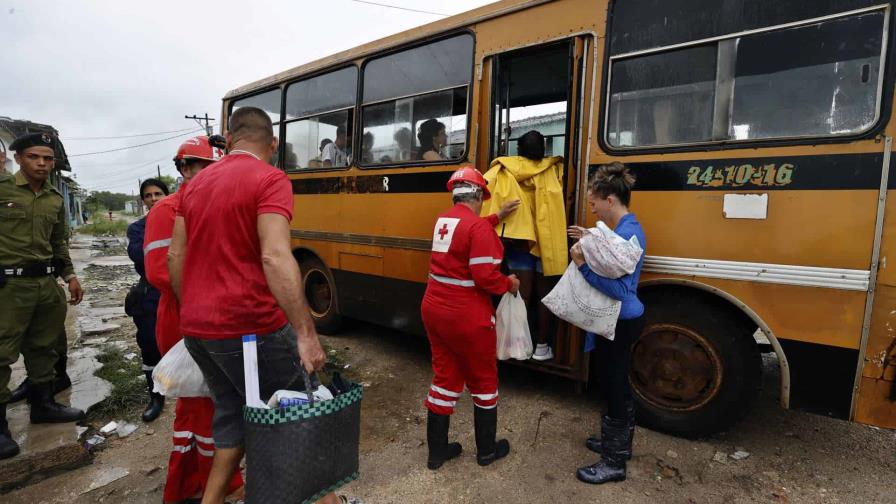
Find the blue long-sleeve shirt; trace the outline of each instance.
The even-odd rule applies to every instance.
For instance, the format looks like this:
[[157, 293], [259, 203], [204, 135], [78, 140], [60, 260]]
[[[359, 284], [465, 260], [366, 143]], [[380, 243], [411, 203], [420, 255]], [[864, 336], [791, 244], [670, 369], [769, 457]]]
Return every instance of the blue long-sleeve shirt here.
[[160, 292], [147, 282], [145, 270], [143, 249], [146, 223], [146, 218], [144, 217], [130, 224], [127, 229], [128, 246], [127, 247], [128, 256], [134, 263], [135, 270], [147, 287], [144, 302], [148, 304], [154, 311], [160, 298]]
[[[633, 273], [614, 279], [603, 277], [591, 270], [587, 263], [583, 263], [578, 269], [589, 284], [611, 298], [621, 301], [620, 320], [628, 320], [640, 317], [644, 312], [644, 306], [636, 294], [645, 253], [642, 255]], [[614, 230], [619, 235], [628, 241], [632, 236], [636, 236], [642, 249], [646, 250], [646, 239], [642, 228], [634, 214], [626, 214], [619, 222]], [[595, 348], [597, 337], [594, 333], [586, 333], [584, 344], [584, 351], [589, 352]]]

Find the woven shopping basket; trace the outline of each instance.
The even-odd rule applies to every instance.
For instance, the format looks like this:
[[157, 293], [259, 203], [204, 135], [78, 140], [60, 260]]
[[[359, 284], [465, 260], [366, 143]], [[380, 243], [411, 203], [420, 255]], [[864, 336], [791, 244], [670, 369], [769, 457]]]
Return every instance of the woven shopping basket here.
[[[310, 403], [291, 407], [266, 409], [248, 406], [244, 406], [246, 461], [246, 504], [296, 503], [312, 503], [359, 477], [360, 408], [363, 390], [360, 385], [352, 383], [347, 391], [329, 400], [315, 400], [309, 392]], [[309, 377], [305, 373], [306, 391], [312, 390]]]

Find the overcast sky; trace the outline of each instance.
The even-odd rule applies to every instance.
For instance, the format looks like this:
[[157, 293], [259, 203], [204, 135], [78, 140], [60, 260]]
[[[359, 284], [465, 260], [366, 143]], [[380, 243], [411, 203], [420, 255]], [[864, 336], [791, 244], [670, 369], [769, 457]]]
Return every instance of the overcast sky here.
[[[177, 175], [171, 159], [184, 136], [151, 145], [107, 154], [80, 156], [76, 154], [119, 148], [158, 140], [187, 132], [122, 139], [88, 140], [80, 138], [119, 136], [198, 128], [195, 122], [184, 119], [184, 114], [205, 114], [220, 120], [221, 98], [229, 90], [298, 65], [441, 18], [436, 15], [405, 11], [344, 0], [301, 0], [135, 1], [0, 0], [0, 43], [5, 54], [0, 72], [0, 115], [50, 124], [59, 130], [78, 182], [86, 188], [130, 193], [136, 190], [137, 179], [153, 176], [159, 163], [162, 174]], [[415, 0], [375, 0], [380, 3], [453, 15], [488, 3], [492, 0], [453, 0], [433, 3]]]

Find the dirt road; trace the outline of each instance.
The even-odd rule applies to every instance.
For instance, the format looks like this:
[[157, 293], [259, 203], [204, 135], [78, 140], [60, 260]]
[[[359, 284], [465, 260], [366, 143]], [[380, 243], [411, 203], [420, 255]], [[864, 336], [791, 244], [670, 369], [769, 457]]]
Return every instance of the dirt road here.
[[[777, 405], [775, 378], [767, 376], [765, 391], [750, 416], [730, 432], [700, 441], [685, 440], [638, 428], [627, 482], [594, 487], [575, 481], [574, 469], [596, 459], [583, 445], [585, 437], [596, 430], [600, 401], [593, 394], [575, 395], [571, 383], [506, 365], [500, 369], [499, 435], [509, 439], [513, 450], [507, 459], [483, 469], [475, 464], [471, 401], [464, 396], [452, 421], [451, 432], [464, 446], [464, 455], [435, 472], [425, 469], [425, 410], [422, 404], [430, 378], [428, 346], [418, 338], [356, 323], [337, 336], [323, 339], [349, 369], [350, 377], [366, 385], [363, 404], [361, 479], [344, 490], [371, 503], [539, 503], [570, 502], [642, 503], [896, 503], [896, 433], [800, 412], [781, 410]], [[171, 403], [160, 419], [122, 440], [111, 439], [96, 456], [93, 464], [0, 496], [3, 503], [159, 503], [170, 446]], [[750, 454], [737, 461], [730, 455], [739, 450]]]

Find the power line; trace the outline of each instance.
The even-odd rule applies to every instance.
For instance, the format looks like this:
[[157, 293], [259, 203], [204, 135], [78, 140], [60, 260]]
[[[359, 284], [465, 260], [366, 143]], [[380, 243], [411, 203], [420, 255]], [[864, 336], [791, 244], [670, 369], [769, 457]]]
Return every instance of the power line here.
[[442, 13], [435, 12], [404, 7], [380, 3], [371, 1], [363, 0], [349, 0], [353, 2], [366, 4], [399, 10], [434, 15], [444, 17], [448, 17], [451, 15]]
[[186, 128], [182, 129], [151, 133], [134, 134], [130, 135], [114, 136], [79, 137], [64, 137], [64, 141], [83, 140], [102, 140], [121, 139], [142, 137], [155, 136], [166, 134], [185, 132], [193, 128]]
[[119, 148], [93, 152], [74, 154], [68, 154], [69, 158], [92, 155], [102, 154], [121, 151], [145, 146], [154, 144], [189, 135], [197, 132], [204, 131], [204, 127], [199, 129], [195, 129], [186, 133], [181, 134], [145, 143], [128, 146]]

